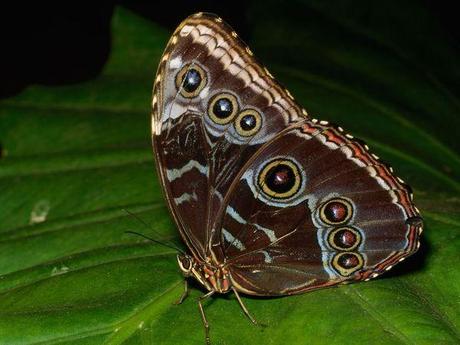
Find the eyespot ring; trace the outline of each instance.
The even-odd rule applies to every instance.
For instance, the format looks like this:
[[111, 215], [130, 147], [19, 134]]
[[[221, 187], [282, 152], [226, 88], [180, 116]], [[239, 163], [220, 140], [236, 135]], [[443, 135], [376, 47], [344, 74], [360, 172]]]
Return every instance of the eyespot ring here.
[[212, 121], [220, 125], [224, 125], [230, 123], [236, 115], [238, 111], [238, 104], [237, 100], [235, 96], [226, 92], [225, 92], [214, 95], [211, 99], [208, 106], [208, 115]]
[[343, 252], [335, 255], [332, 260], [332, 267], [341, 275], [346, 277], [349, 276], [363, 267], [364, 261], [361, 255], [355, 252]]
[[352, 227], [341, 227], [335, 229], [329, 233], [327, 240], [330, 246], [334, 249], [341, 251], [351, 251], [357, 248], [360, 244], [362, 240], [361, 233], [356, 229]]
[[235, 120], [235, 128], [238, 134], [245, 137], [253, 136], [255, 134], [260, 130], [262, 123], [262, 117], [259, 112], [253, 109], [246, 109], [241, 112]]
[[206, 74], [202, 67], [195, 63], [185, 64], [177, 74], [175, 80], [176, 86], [182, 96], [186, 98], [192, 98], [197, 96], [203, 89], [207, 83], [207, 79]]
[[302, 179], [299, 167], [293, 161], [286, 159], [275, 159], [265, 165], [261, 170], [257, 179], [258, 187], [267, 195], [276, 199], [287, 199], [292, 197], [300, 190], [302, 183]]
[[353, 214], [353, 207], [350, 201], [346, 199], [342, 198], [333, 198], [325, 203], [320, 207], [319, 214], [321, 221], [329, 225], [339, 225], [344, 224], [349, 221]]

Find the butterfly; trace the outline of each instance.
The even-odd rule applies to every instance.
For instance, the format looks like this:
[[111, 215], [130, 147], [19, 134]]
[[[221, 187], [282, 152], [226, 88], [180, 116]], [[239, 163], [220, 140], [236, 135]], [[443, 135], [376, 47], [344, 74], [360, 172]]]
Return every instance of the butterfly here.
[[[233, 292], [246, 315], [256, 324], [239, 295], [279, 296], [296, 294], [349, 282], [367, 280], [378, 276], [417, 251], [422, 230], [422, 219], [413, 201], [411, 189], [361, 141], [346, 133], [341, 127], [312, 118], [254, 57], [250, 49], [222, 19], [212, 14], [198, 13], [184, 20], [172, 35], [161, 59], [155, 79], [152, 104], [152, 137], [157, 170], [170, 211], [189, 252], [177, 254], [178, 264], [185, 277], [193, 277], [208, 291], [197, 301], [206, 332], [206, 342], [209, 343], [209, 326], [202, 304], [203, 300], [215, 294]], [[185, 289], [179, 303], [187, 296], [187, 279]]]

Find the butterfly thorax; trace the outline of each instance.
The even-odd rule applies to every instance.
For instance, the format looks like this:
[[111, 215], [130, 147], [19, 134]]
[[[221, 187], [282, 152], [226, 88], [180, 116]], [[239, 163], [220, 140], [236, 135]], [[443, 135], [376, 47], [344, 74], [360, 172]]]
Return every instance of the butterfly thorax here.
[[185, 277], [193, 277], [199, 281], [207, 290], [222, 293], [228, 293], [231, 287], [231, 283], [228, 270], [220, 265], [214, 265], [210, 259], [209, 262], [204, 262], [186, 254], [178, 254], [177, 258], [179, 266]]

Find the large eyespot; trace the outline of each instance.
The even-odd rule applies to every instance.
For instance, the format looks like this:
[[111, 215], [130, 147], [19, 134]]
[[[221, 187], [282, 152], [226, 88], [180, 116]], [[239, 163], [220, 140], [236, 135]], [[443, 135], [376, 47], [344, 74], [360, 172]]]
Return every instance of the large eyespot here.
[[188, 98], [192, 98], [197, 96], [201, 91], [207, 83], [207, 79], [206, 74], [200, 66], [196, 64], [188, 64], [183, 66], [181, 70], [177, 73], [175, 82], [177, 88], [184, 97]]
[[262, 123], [262, 118], [259, 112], [253, 109], [246, 109], [239, 114], [235, 121], [235, 128], [238, 134], [242, 136], [247, 137], [251, 136], [257, 133], [261, 127]]
[[345, 276], [350, 276], [350, 275], [363, 267], [364, 261], [361, 255], [357, 253], [353, 252], [345, 252], [336, 254], [332, 260], [332, 266], [340, 275]]
[[286, 199], [295, 195], [300, 189], [302, 183], [302, 179], [299, 168], [293, 161], [285, 159], [275, 159], [267, 164], [262, 168], [258, 178], [258, 184], [259, 186], [265, 194], [276, 199]]
[[208, 110], [208, 114], [212, 121], [218, 124], [223, 125], [227, 124], [231, 122], [235, 116], [238, 110], [238, 103], [236, 97], [229, 93], [221, 93], [212, 97], [209, 103]]
[[322, 221], [327, 224], [332, 225], [338, 225], [346, 223], [353, 215], [353, 208], [351, 202], [345, 199], [341, 198], [335, 198], [328, 201], [320, 207], [319, 214]]
[[359, 231], [351, 227], [342, 227], [333, 230], [328, 237], [328, 242], [331, 247], [337, 250], [344, 251], [349, 251], [353, 250], [358, 247], [362, 239], [361, 235]]

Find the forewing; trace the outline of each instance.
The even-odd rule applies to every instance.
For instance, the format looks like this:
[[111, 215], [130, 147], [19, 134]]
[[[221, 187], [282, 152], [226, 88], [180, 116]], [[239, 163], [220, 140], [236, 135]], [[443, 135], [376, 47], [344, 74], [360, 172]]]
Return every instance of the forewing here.
[[305, 117], [302, 110], [291, 97], [254, 58], [252, 53], [231, 28], [214, 15], [200, 13], [186, 19], [176, 30], [170, 40], [162, 58], [155, 81], [152, 108], [152, 133], [157, 165], [169, 206], [184, 239], [194, 254], [204, 259], [209, 251], [209, 240], [214, 227], [215, 216], [220, 207], [225, 193], [246, 161], [250, 159], [257, 149], [270, 140], [281, 130]]

